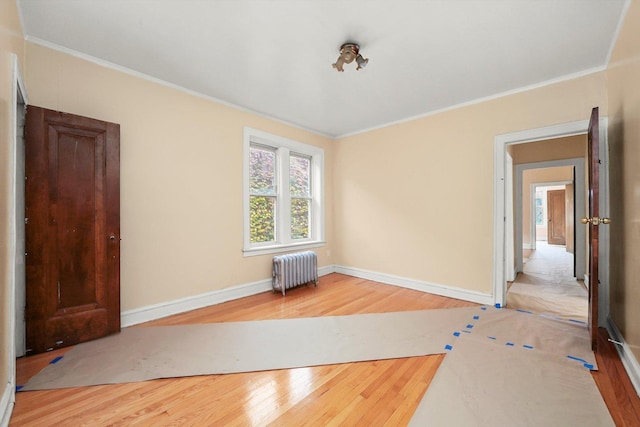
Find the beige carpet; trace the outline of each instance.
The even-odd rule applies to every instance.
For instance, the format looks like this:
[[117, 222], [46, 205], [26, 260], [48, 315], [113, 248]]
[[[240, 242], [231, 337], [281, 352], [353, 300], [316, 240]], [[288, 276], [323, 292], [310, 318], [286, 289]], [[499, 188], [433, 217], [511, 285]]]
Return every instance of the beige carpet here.
[[[31, 379], [22, 390], [36, 390], [149, 380], [159, 378], [267, 370], [444, 353], [448, 354], [413, 419], [413, 425], [489, 425], [485, 423], [477, 424], [473, 420], [497, 420], [490, 425], [569, 425], [560, 423], [589, 413], [588, 421], [597, 421], [601, 425], [612, 425], [609, 414], [588, 369], [596, 369], [594, 356], [590, 349], [587, 331], [584, 325], [512, 310], [489, 307], [462, 308], [325, 317], [158, 327], [137, 327], [125, 329], [120, 334], [76, 346], [55, 363], [50, 365]], [[513, 423], [505, 424], [507, 414], [519, 414], [527, 419], [512, 419]], [[525, 406], [505, 409], [509, 402], [505, 395]], [[553, 415], [565, 406], [565, 418]]]

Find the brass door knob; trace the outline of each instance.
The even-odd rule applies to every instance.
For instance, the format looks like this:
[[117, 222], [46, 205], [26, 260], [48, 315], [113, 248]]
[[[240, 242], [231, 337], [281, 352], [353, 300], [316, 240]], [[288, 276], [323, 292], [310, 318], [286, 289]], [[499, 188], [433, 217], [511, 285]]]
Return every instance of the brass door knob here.
[[584, 224], [590, 223], [596, 226], [600, 224], [600, 223], [605, 224], [610, 224], [610, 218], [601, 218], [597, 217], [589, 218], [585, 217], [581, 219], [581, 223]]

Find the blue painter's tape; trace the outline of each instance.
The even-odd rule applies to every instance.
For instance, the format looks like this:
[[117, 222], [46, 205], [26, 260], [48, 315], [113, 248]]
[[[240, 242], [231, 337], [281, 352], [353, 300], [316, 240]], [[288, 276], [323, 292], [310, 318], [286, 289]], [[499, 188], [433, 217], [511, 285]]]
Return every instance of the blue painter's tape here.
[[488, 336], [489, 339], [496, 340], [497, 338], [493, 336]]
[[585, 360], [584, 359], [569, 355], [568, 354], [567, 358], [587, 364], [588, 362]]
[[16, 392], [18, 392], [25, 386], [21, 385], [17, 385], [19, 386], [16, 386]]
[[466, 327], [466, 328], [471, 329], [475, 326], [472, 324], [468, 324]]
[[580, 320], [572, 319], [567, 319], [571, 322], [578, 323], [578, 324], [582, 324], [586, 325], [588, 323]]
[[516, 309], [516, 311], [529, 314], [533, 314], [532, 312], [527, 310], [521, 309]]
[[510, 342], [508, 342], [504, 345], [510, 346], [514, 346], [514, 343]]
[[454, 332], [453, 335], [457, 337], [460, 336], [460, 332], [458, 331]]
[[496, 308], [500, 309], [501, 308], [501, 304], [500, 303], [496, 303], [495, 305], [495, 309]]
[[452, 350], [453, 347], [450, 345], [448, 344], [444, 346], [445, 350]]
[[480, 317], [477, 315], [472, 317], [474, 318], [472, 319], [476, 320], [479, 320]]
[[535, 347], [528, 345], [524, 344], [526, 345], [523, 345], [523, 347], [528, 349], [532, 349]]
[[60, 361], [63, 357], [64, 356], [59, 356], [53, 359], [53, 360], [48, 363], [50, 364], [54, 364]]
[[481, 310], [486, 311], [487, 309], [487, 307], [483, 307], [485, 306], [481, 307]]
[[589, 369], [592, 370], [593, 370], [594, 366], [592, 364], [586, 363], [585, 362], [584, 367]]

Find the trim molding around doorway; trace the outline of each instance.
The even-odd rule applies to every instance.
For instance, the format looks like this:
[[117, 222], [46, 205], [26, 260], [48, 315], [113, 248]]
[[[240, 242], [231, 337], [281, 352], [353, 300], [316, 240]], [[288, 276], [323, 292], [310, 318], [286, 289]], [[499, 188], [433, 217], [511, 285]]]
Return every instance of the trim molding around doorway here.
[[6, 328], [5, 333], [7, 345], [5, 350], [8, 364], [7, 368], [8, 382], [2, 385], [2, 394], [0, 398], [0, 425], [8, 424], [15, 401], [16, 373], [15, 364], [16, 353], [15, 349], [16, 323], [16, 295], [17, 291], [16, 268], [18, 245], [18, 235], [17, 224], [19, 220], [16, 210], [17, 166], [17, 155], [18, 133], [17, 129], [18, 115], [18, 104], [27, 104], [27, 96], [17, 56], [10, 53], [12, 88], [11, 103], [9, 107], [8, 122], [11, 145], [8, 150], [9, 169], [6, 174], [10, 177], [9, 184], [10, 199], [7, 208], [9, 215], [8, 221], [9, 225], [7, 238], [8, 248], [8, 253], [7, 287], [8, 291], [7, 298]]
[[[506, 226], [508, 222], [507, 216], [512, 215], [513, 210], [506, 209], [506, 190], [509, 186], [506, 182], [507, 175], [506, 166], [508, 145], [560, 138], [587, 133], [589, 120], [582, 120], [556, 125], [520, 131], [501, 135], [496, 135], [494, 139], [494, 234], [493, 273], [493, 295], [495, 303], [504, 306], [506, 302], [506, 242], [513, 242], [513, 229]], [[600, 319], [604, 327], [609, 311], [609, 232], [607, 228], [601, 228], [600, 247], [601, 295], [599, 309], [601, 314]], [[608, 152], [607, 130], [608, 122], [607, 117], [600, 117], [600, 156], [602, 167], [600, 173], [600, 209], [602, 216], [608, 216], [609, 210]]]

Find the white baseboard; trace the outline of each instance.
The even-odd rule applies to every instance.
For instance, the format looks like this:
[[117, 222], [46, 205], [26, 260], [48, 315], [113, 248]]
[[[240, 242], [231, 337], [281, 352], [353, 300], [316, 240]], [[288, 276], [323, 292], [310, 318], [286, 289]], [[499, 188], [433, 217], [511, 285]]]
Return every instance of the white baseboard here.
[[351, 267], [339, 266], [335, 266], [335, 272], [391, 285], [394, 285], [433, 294], [488, 305], [493, 305], [495, 300], [493, 295], [463, 289], [444, 285], [431, 283], [397, 276], [369, 271]]
[[614, 343], [620, 357], [627, 373], [639, 397], [640, 395], [640, 365], [613, 320], [609, 317], [607, 320], [607, 329], [612, 340], [613, 340], [621, 344]]
[[[272, 283], [271, 279], [266, 279], [255, 282], [226, 288], [202, 294], [134, 309], [121, 312], [121, 326], [126, 327], [197, 309], [214, 305], [272, 290]], [[333, 265], [318, 268], [318, 275], [320, 276], [332, 273], [336, 270]]]
[[528, 250], [532, 249], [533, 248], [531, 243], [523, 243], [523, 249]]
[[[272, 290], [271, 278], [231, 287], [193, 296], [125, 311], [121, 313], [121, 326], [126, 327], [197, 309], [206, 307], [237, 299]], [[319, 277], [335, 272], [348, 275], [434, 294], [482, 304], [494, 305], [494, 297], [488, 294], [437, 284], [349, 267], [330, 265], [318, 269]]]
[[0, 399], [0, 427], [4, 427], [8, 426], [12, 412], [15, 400], [15, 384], [7, 383], [2, 395]]

